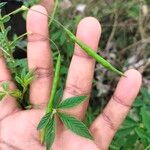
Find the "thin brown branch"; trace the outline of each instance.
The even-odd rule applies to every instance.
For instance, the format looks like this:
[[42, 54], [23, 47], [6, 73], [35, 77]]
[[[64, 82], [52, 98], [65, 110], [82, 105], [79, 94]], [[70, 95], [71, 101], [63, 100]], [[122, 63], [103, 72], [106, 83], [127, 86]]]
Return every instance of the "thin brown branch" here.
[[113, 38], [115, 34], [117, 27], [118, 20], [117, 22], [118, 18], [118, 14], [119, 13], [115, 12], [115, 17], [114, 15], [115, 19], [114, 17], [114, 22], [112, 30], [106, 45], [105, 50], [108, 51], [109, 45]]
[[121, 55], [122, 54], [127, 50], [136, 46], [139, 44], [144, 43], [150, 43], [150, 38], [146, 38], [148, 39], [142, 39], [130, 45], [125, 48], [124, 47], [121, 51]]

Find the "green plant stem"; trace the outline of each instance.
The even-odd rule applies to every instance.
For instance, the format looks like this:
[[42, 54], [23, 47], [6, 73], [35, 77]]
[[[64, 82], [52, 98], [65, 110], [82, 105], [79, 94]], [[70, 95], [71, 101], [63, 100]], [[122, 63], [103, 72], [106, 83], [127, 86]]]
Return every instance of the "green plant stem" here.
[[[55, 109], [53, 109], [54, 97], [56, 93], [57, 88], [59, 81], [60, 68], [61, 64], [61, 61], [60, 52], [57, 59], [56, 68], [55, 66], [55, 71], [54, 78], [51, 91], [50, 98], [48, 102], [48, 107], [47, 105], [46, 113], [51, 113], [52, 115]], [[44, 140], [46, 129], [42, 129], [40, 133], [41, 133], [40, 136], [41, 142], [43, 145], [44, 141]]]
[[46, 113], [52, 112], [53, 110], [53, 105], [54, 97], [56, 93], [57, 88], [59, 80], [60, 69], [61, 63], [61, 59], [60, 54], [59, 54], [57, 59], [56, 68], [54, 76], [54, 80], [53, 81], [51, 93], [48, 105], [46, 111]]
[[8, 52], [1, 48], [4, 53], [9, 57], [11, 58], [11, 56]]
[[59, 3], [59, 1], [57, 0], [55, 0], [55, 5], [52, 13], [51, 16], [49, 23], [49, 29], [51, 25], [55, 16]]
[[[7, 54], [5, 50], [4, 52], [9, 56], [13, 63], [15, 63], [15, 58], [14, 60], [13, 56], [10, 43], [9, 42], [8, 38], [5, 38], [5, 39], [7, 46], [7, 47], [9, 51], [9, 53], [7, 51]], [[10, 16], [20, 12], [21, 11], [27, 10], [27, 8], [23, 6], [19, 8], [14, 11], [13, 11], [10, 13], [4, 16], [3, 18], [2, 17], [0, 13], [0, 19], [1, 17], [3, 19], [4, 18], [8, 16]], [[2, 21], [0, 24], [0, 26], [2, 33], [4, 33], [5, 27]], [[9, 55], [8, 55], [8, 54], [9, 54]]]
[[27, 33], [27, 32], [23, 34], [16, 38], [15, 40], [10, 43], [10, 47], [11, 46], [20, 39], [27, 35], [31, 34], [32, 33]]
[[21, 99], [22, 101], [27, 90], [27, 87], [23, 87], [22, 95]]
[[[9, 41], [7, 37], [5, 37], [5, 40], [9, 53], [7, 51], [3, 50], [6, 55], [9, 56], [13, 63], [15, 63], [15, 60], [14, 60], [12, 52]], [[3, 23], [2, 21], [0, 24], [0, 27], [1, 31], [4, 35], [5, 27]], [[0, 19], [2, 17], [0, 13]]]
[[[6, 15], [6, 16], [10, 16], [18, 13], [22, 11], [27, 10], [27, 7], [23, 6], [19, 8]], [[4, 15], [4, 17], [5, 17], [5, 16]]]

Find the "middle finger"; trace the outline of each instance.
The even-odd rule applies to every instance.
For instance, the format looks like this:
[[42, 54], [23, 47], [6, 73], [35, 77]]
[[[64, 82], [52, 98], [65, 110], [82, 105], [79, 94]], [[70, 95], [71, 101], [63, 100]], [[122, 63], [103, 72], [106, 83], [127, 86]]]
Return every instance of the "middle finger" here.
[[[90, 57], [76, 44], [74, 53], [70, 66], [67, 79], [66, 85], [64, 93], [64, 99], [70, 97], [72, 97], [82, 95], [87, 95], [89, 96], [91, 89], [93, 77], [94, 70], [95, 64], [95, 60]], [[99, 41], [101, 32], [101, 27], [99, 23], [95, 18], [91, 17], [88, 17], [84, 19], [79, 23], [77, 31], [77, 37], [83, 42], [89, 46], [96, 51], [97, 51]], [[68, 110], [68, 112], [76, 116], [77, 118], [81, 119], [83, 118], [85, 114], [84, 114], [87, 108], [88, 103], [87, 100], [84, 104], [74, 109]]]

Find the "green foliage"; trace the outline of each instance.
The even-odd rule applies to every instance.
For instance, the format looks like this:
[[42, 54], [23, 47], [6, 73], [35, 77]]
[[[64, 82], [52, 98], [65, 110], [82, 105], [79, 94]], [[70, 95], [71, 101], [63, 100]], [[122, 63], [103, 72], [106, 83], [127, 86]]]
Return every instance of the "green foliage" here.
[[6, 95], [6, 93], [2, 91], [0, 91], [0, 102]]
[[20, 90], [16, 89], [9, 92], [9, 94], [13, 97], [17, 99], [20, 99], [18, 98], [22, 97], [22, 92]]
[[76, 118], [63, 113], [60, 113], [58, 114], [61, 120], [64, 124], [66, 127], [67, 128], [69, 129], [76, 134], [89, 139], [93, 140], [93, 138], [88, 129], [85, 125], [86, 124], [84, 124], [80, 121], [76, 119]]
[[8, 3], [6, 2], [1, 2], [0, 5], [0, 9]]
[[3, 84], [2, 82], [2, 87], [4, 91], [8, 91], [9, 90], [9, 86], [8, 82], [4, 82]]
[[23, 4], [27, 7], [28, 7], [32, 6], [36, 4], [41, 0], [32, 0], [28, 1], [23, 1]]
[[59, 109], [66, 109], [74, 107], [78, 105], [82, 102], [87, 98], [86, 96], [82, 96], [72, 97], [65, 100], [61, 102], [62, 95], [63, 91], [64, 90], [60, 89], [57, 91], [60, 73], [61, 63], [61, 58], [59, 53], [55, 69], [55, 72], [52, 87], [51, 91], [50, 100], [49, 100], [45, 115], [41, 120], [38, 125], [37, 129], [40, 130], [41, 130], [41, 138], [42, 144], [44, 141], [46, 145], [46, 149], [49, 150], [51, 147], [54, 141], [55, 135], [55, 119], [54, 119], [56, 115], [60, 117], [60, 118], [66, 127], [78, 135], [82, 136], [86, 138], [92, 139], [92, 137], [90, 133], [84, 123], [81, 122], [75, 118], [66, 114], [61, 113]]
[[49, 150], [51, 147], [54, 141], [56, 132], [56, 123], [54, 119], [55, 118], [52, 118], [48, 125], [47, 125], [45, 137], [46, 145], [46, 150]]
[[[55, 127], [54, 122], [55, 124], [55, 119], [54, 119], [56, 115], [60, 118], [66, 127], [76, 134], [84, 137], [89, 139], [93, 139], [91, 134], [90, 133], [88, 129], [84, 123], [76, 119], [76, 118], [69, 115], [65, 114], [61, 112], [62, 109], [66, 109], [74, 107], [78, 105], [85, 100], [86, 96], [77, 96], [79, 97], [75, 97], [69, 98], [67, 99], [62, 102], [57, 101], [57, 99], [55, 99], [56, 101], [55, 105], [56, 109], [54, 107], [54, 103], [51, 103], [50, 107], [48, 107], [47, 112], [49, 113], [46, 113], [39, 123], [37, 129], [40, 130], [41, 130], [41, 141], [46, 143], [47, 150], [52, 146], [54, 138], [55, 138]], [[63, 90], [59, 90], [57, 93], [57, 98], [60, 99], [59, 95], [60, 96], [62, 97], [62, 95], [60, 94], [62, 91]]]
[[[4, 84], [2, 84], [4, 91], [1, 91], [1, 99], [2, 99], [7, 95], [9, 95], [14, 97], [19, 101], [17, 101], [20, 107], [24, 109], [29, 105], [30, 105], [28, 99], [29, 99], [28, 96], [29, 86], [33, 79], [34, 79], [33, 75], [33, 71], [28, 71], [26, 60], [27, 59], [21, 60], [15, 60], [13, 56], [13, 53], [18, 45], [18, 43], [21, 39], [23, 37], [28, 34], [26, 33], [20, 36], [14, 36], [14, 40], [13, 38], [12, 41], [8, 39], [9, 33], [11, 29], [11, 26], [5, 27], [5, 24], [9, 22], [11, 17], [11, 15], [15, 14], [23, 10], [23, 8], [21, 7], [14, 11], [9, 14], [2, 16], [1, 11], [0, 14], [0, 31], [1, 29], [0, 36], [0, 46], [2, 49], [3, 54], [6, 60], [8, 66], [10, 70], [13, 77], [17, 83], [17, 88], [19, 89], [12, 90], [8, 89], [8, 83], [3, 85]], [[7, 3], [0, 3], [1, 8], [5, 4]], [[5, 91], [5, 96], [4, 94]], [[23, 100], [26, 99], [25, 101]]]
[[46, 113], [48, 114], [44, 114], [46, 115], [43, 117], [38, 125], [37, 129], [40, 130], [46, 127], [49, 122], [51, 121], [51, 113]]
[[56, 93], [56, 94], [54, 98], [54, 103], [53, 104], [54, 108], [58, 108], [57, 107], [59, 104], [62, 98], [63, 94], [63, 88], [60, 88]]
[[6, 23], [9, 21], [10, 21], [11, 17], [10, 19], [10, 16], [6, 16], [2, 18], [1, 17], [1, 22]]
[[[84, 123], [81, 122], [75, 118], [66, 114], [61, 113], [59, 109], [66, 109], [74, 107], [78, 105], [82, 102], [87, 98], [86, 96], [82, 96], [72, 97], [65, 100], [61, 102], [63, 91], [62, 89], [57, 90], [60, 76], [61, 60], [60, 54], [59, 53], [56, 64], [54, 77], [52, 86], [50, 98], [48, 104], [45, 115], [41, 120], [38, 125], [37, 129], [40, 130], [41, 130], [41, 138], [42, 144], [44, 141], [46, 145], [46, 149], [49, 150], [51, 147], [54, 141], [55, 137], [55, 115], [58, 115], [66, 127], [78, 135], [82, 136], [86, 138], [92, 139], [92, 137], [90, 133]], [[20, 79], [17, 80], [20, 82]]]
[[9, 88], [9, 83], [7, 82], [3, 82], [1, 86], [3, 90], [4, 91], [0, 91], [0, 99], [1, 101], [4, 97], [9, 95], [18, 99], [18, 98], [22, 97], [22, 92], [21, 91], [17, 89], [11, 90]]
[[49, 150], [51, 147], [53, 143], [55, 138], [56, 128], [56, 122], [54, 118], [51, 113], [47, 113], [41, 120], [37, 128], [38, 130], [45, 129], [44, 132], [46, 134], [42, 135], [44, 136], [44, 141], [46, 144], [46, 150]]
[[[141, 149], [144, 149], [148, 147], [150, 142], [150, 94], [146, 88], [142, 88], [141, 93], [137, 98], [133, 105], [133, 107], [130, 112], [128, 116], [124, 122], [120, 129], [117, 133], [112, 143], [111, 148], [113, 149], [114, 146], [118, 148], [116, 149], [124, 149], [124, 150], [132, 148], [133, 149], [137, 149], [135, 148], [141, 146]], [[119, 140], [121, 140], [123, 141], [119, 143]], [[125, 144], [126, 143], [128, 144]]]
[[146, 129], [150, 132], [150, 106], [146, 106], [148, 107], [143, 107], [142, 106], [141, 111], [140, 114], [141, 112], [142, 121]]
[[26, 69], [23, 69], [21, 73], [22, 74], [17, 75], [15, 78], [16, 82], [18, 83], [26, 90], [29, 85], [35, 77], [34, 76], [34, 71], [26, 72]]
[[59, 102], [58, 109], [66, 109], [74, 107], [78, 105], [84, 101], [85, 99], [86, 101], [87, 96], [76, 96], [78, 97], [74, 97], [68, 98], [64, 100], [60, 103]]

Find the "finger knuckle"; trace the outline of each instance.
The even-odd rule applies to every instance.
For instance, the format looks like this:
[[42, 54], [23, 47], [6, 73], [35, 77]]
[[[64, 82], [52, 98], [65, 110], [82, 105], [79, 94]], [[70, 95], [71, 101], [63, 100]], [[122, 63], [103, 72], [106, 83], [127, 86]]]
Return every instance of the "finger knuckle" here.
[[118, 96], [114, 94], [112, 97], [112, 100], [124, 107], [128, 109], [132, 108], [131, 107], [131, 105], [126, 104], [123, 99]]
[[65, 91], [70, 94], [73, 95], [77, 96], [80, 95], [89, 95], [89, 91], [85, 90], [82, 88], [80, 88], [80, 86], [73, 84], [68, 85], [70, 86], [66, 86]]
[[38, 67], [35, 69], [35, 74], [36, 78], [39, 78], [37, 79], [42, 78], [51, 78], [53, 76], [53, 72], [50, 68], [46, 68]]
[[111, 117], [107, 112], [103, 111], [102, 113], [102, 117], [105, 123], [109, 128], [110, 129], [114, 132], [116, 132], [116, 130], [117, 130], [115, 125], [112, 119], [111, 118]]
[[43, 41], [46, 42], [44, 41], [48, 42], [48, 38], [46, 36], [36, 33], [32, 33], [28, 35], [28, 42], [41, 42]]

